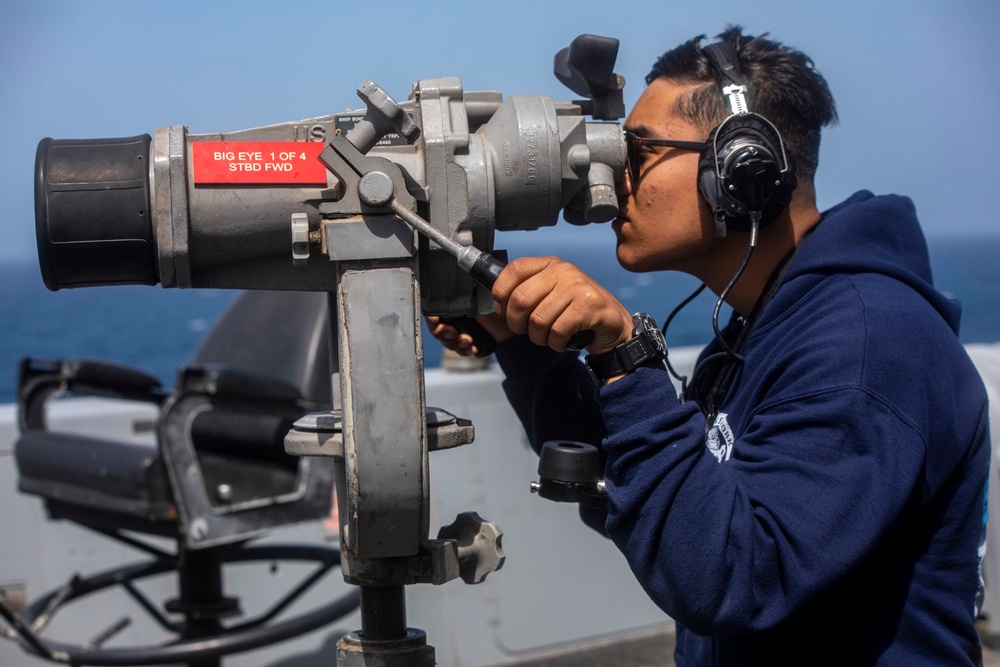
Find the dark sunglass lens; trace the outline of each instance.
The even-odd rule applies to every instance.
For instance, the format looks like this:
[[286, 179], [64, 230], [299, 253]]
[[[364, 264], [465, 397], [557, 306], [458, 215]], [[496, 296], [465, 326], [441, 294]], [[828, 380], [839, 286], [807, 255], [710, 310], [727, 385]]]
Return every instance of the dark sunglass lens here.
[[640, 163], [639, 159], [639, 155], [635, 141], [636, 137], [630, 133], [625, 134], [627, 150], [627, 167], [629, 176], [631, 181], [636, 182], [638, 177]]

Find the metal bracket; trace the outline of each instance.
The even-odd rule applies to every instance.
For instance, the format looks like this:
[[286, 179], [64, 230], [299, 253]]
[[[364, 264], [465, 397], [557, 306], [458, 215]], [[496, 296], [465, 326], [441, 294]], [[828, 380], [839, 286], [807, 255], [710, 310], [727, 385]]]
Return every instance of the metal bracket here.
[[746, 86], [733, 84], [723, 88], [723, 92], [727, 97], [728, 95], [733, 115], [738, 115], [748, 113], [748, 106], [745, 98]]
[[391, 179], [394, 198], [409, 209], [415, 210], [416, 200], [406, 187], [405, 181], [399, 166], [385, 158], [368, 156], [362, 153], [342, 135], [336, 134], [317, 158], [341, 181], [343, 190], [339, 200], [320, 203], [319, 208], [321, 214], [328, 217], [349, 217], [360, 215], [391, 214], [387, 206], [372, 206], [363, 202], [359, 195], [358, 187], [362, 177], [371, 172], [379, 171], [385, 174]]
[[[306, 415], [296, 422], [285, 438], [285, 450], [288, 454], [296, 456], [330, 456], [343, 459], [344, 454], [342, 418], [340, 410], [329, 412], [319, 412]], [[426, 407], [428, 451], [433, 452], [472, 443], [475, 435], [475, 429], [471, 421], [460, 418], [441, 408]]]
[[[191, 429], [198, 414], [216, 412], [236, 417], [262, 407], [242, 400], [219, 396], [211, 382], [201, 383], [192, 378], [189, 388], [170, 398], [164, 406], [158, 430], [164, 461], [184, 528], [184, 541], [189, 549], [199, 549], [235, 542], [266, 533], [273, 528], [274, 507], [283, 504], [294, 517], [282, 516], [281, 526], [296, 521], [307, 521], [328, 513], [333, 486], [334, 468], [333, 462], [305, 459], [300, 461], [295, 488], [283, 495], [244, 501], [220, 506], [212, 502], [194, 446]], [[279, 405], [273, 400], [262, 408], [273, 414], [284, 414], [290, 421], [302, 413], [295, 405]]]

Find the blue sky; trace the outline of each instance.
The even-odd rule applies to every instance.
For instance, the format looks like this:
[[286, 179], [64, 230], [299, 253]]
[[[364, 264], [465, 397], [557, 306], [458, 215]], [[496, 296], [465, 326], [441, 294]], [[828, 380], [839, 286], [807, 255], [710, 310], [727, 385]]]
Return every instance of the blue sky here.
[[[573, 96], [551, 76], [552, 56], [578, 34], [588, 32], [617, 37], [622, 41], [617, 70], [627, 78], [626, 104], [641, 93], [643, 77], [658, 54], [699, 33], [717, 34], [729, 23], [741, 23], [750, 34], [769, 32], [772, 37], [808, 53], [829, 82], [838, 103], [841, 122], [825, 134], [818, 180], [820, 207], [829, 207], [859, 188], [913, 196], [928, 235], [1000, 233], [995, 221], [1000, 98], [1000, 3], [991, 0], [795, 2], [668, 2], [413, 2], [69, 2], [4, 0], [0, 7], [0, 125], [6, 133], [0, 167], [0, 261], [33, 256], [33, 166], [39, 139], [128, 136], [186, 123], [192, 132], [226, 131], [331, 113], [359, 106], [354, 90], [369, 77], [397, 98], [405, 98], [414, 80], [458, 74], [468, 90], [497, 89], [507, 94], [548, 94], [563, 100]], [[581, 231], [561, 225], [551, 233], [612, 235], [607, 227]]]

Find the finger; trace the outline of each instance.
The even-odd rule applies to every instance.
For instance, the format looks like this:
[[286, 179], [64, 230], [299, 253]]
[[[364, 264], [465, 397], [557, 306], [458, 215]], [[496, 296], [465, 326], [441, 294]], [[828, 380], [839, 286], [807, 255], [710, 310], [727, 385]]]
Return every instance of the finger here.
[[506, 308], [512, 293], [523, 283], [544, 270], [554, 262], [559, 262], [558, 258], [550, 257], [523, 257], [512, 261], [504, 269], [494, 284], [492, 291], [493, 298], [500, 306], [499, 314], [505, 314]]
[[[546, 323], [545, 311], [537, 313], [535, 323], [531, 321], [532, 316], [543, 302], [551, 297], [555, 289], [555, 282], [550, 272], [543, 272], [532, 275], [515, 287], [507, 301], [504, 315], [509, 328], [518, 333], [530, 333], [533, 329], [537, 332], [538, 326]], [[545, 344], [537, 341], [533, 339], [538, 344]]]
[[[605, 292], [588, 276], [572, 264], [559, 260], [548, 263], [544, 270], [532, 276], [514, 290], [508, 303], [508, 320], [524, 326], [535, 344], [548, 345], [561, 349], [572, 334], [581, 329], [586, 328], [592, 311], [600, 308]], [[561, 318], [565, 318], [555, 332], [556, 338], [551, 340], [553, 325]]]
[[457, 330], [452, 326], [439, 323], [435, 324], [431, 321], [431, 318], [427, 318], [428, 329], [434, 338], [447, 349], [457, 351], [459, 346], [458, 344], [459, 334]]
[[457, 341], [460, 335], [455, 328], [442, 326], [433, 336], [443, 343], [449, 343]]
[[537, 345], [549, 346], [558, 351], [563, 351], [569, 338], [576, 329], [563, 335], [564, 331], [580, 325], [579, 321], [574, 323], [574, 317], [578, 315], [578, 309], [573, 308], [574, 295], [569, 290], [552, 290], [538, 303], [534, 307], [528, 316], [527, 331], [530, 340]]
[[456, 345], [447, 347], [448, 350], [462, 357], [470, 357], [475, 355], [477, 350], [475, 346], [471, 346], [463, 348]]
[[[518, 307], [542, 294], [541, 299], [527, 306], [530, 310], [526, 324], [529, 337], [535, 344], [548, 346], [558, 351], [564, 351], [575, 333], [586, 330], [594, 331], [593, 343], [599, 348], [611, 348], [629, 337], [632, 328], [630, 314], [620, 302], [577, 268], [567, 263], [560, 263], [537, 275], [515, 290], [510, 301], [508, 320], [519, 317]], [[522, 287], [531, 295], [522, 297], [520, 291]], [[551, 286], [543, 280], [552, 280]]]
[[529, 326], [529, 318], [536, 308], [559, 287], [569, 286], [576, 280], [585, 275], [573, 265], [554, 257], [522, 258], [511, 264], [514, 269], [508, 280], [521, 282], [507, 284], [501, 289], [510, 291], [503, 308], [503, 314], [512, 330], [519, 333], [527, 333]]
[[436, 338], [443, 341], [448, 340], [448, 341], [457, 339], [459, 332], [454, 326], [438, 322], [438, 323], [432, 325], [428, 317], [428, 328], [431, 334]]

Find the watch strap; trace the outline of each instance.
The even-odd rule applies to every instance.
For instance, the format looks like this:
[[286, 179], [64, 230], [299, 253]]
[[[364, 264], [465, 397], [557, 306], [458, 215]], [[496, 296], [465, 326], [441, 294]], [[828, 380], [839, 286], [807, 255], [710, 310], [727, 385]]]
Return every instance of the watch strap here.
[[608, 352], [600, 355], [588, 355], [584, 361], [595, 384], [601, 384], [607, 379], [631, 372], [639, 367], [648, 365], [652, 362], [659, 362], [665, 369], [666, 346], [662, 336], [655, 322], [647, 313], [634, 313], [633, 318], [633, 329], [631, 338]]
[[636, 367], [649, 360], [653, 353], [648, 347], [642, 336], [636, 336], [610, 351], [601, 355], [587, 357], [586, 363], [595, 381], [602, 382], [611, 377], [633, 371]]

